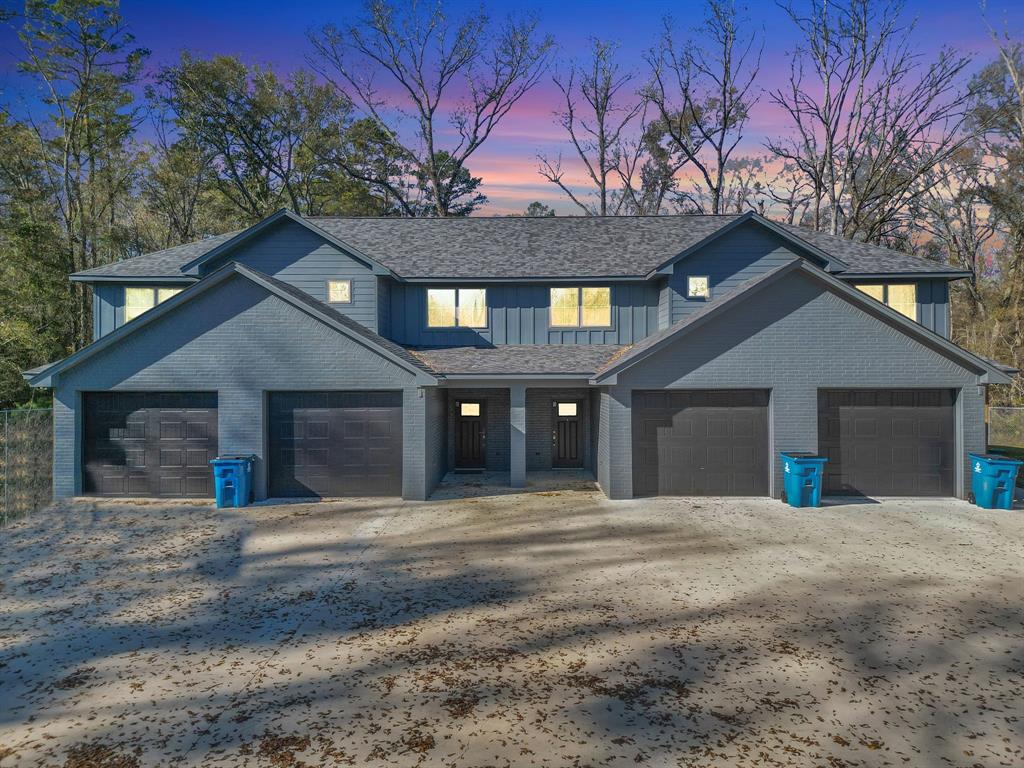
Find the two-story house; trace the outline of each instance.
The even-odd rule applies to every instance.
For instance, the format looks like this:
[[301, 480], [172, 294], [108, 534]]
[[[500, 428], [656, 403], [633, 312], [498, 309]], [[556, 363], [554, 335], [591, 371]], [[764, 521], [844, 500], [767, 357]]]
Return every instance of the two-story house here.
[[829, 457], [826, 493], [963, 496], [970, 476], [965, 452], [985, 450], [985, 387], [1009, 381], [1010, 370], [950, 342], [949, 283], [967, 274], [911, 255], [745, 215], [614, 218], [471, 218], [467, 219], [303, 218], [283, 210], [249, 229], [141, 256], [71, 276], [94, 289], [95, 342], [70, 357], [26, 374], [33, 385], [54, 388], [55, 495], [210, 497], [210, 457], [253, 453], [256, 497], [399, 495], [425, 499], [449, 470], [507, 472], [512, 486], [523, 486], [530, 471], [569, 468], [592, 473], [609, 498], [693, 494], [778, 496], [781, 490], [780, 450], [821, 452]]

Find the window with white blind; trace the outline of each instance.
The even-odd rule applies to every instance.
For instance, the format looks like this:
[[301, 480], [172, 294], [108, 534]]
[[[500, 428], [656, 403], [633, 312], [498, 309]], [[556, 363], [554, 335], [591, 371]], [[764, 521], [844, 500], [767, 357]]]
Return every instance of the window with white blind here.
[[917, 307], [916, 283], [871, 283], [869, 284], [855, 284], [856, 288], [912, 320], [918, 320]]
[[551, 287], [550, 292], [550, 327], [593, 327], [606, 328], [611, 326], [610, 287]]
[[148, 286], [144, 287], [125, 287], [124, 322], [127, 323], [162, 302], [181, 292], [184, 288], [176, 287], [159, 287]]
[[427, 290], [427, 325], [431, 328], [459, 327], [474, 328], [487, 328], [487, 313], [486, 288], [433, 288]]

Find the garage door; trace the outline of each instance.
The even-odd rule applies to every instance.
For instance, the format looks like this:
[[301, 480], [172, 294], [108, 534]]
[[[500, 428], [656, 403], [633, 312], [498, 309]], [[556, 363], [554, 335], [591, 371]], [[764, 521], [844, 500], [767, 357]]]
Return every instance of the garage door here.
[[217, 453], [217, 394], [198, 392], [151, 393], [107, 392], [83, 394], [83, 493], [89, 495], [147, 497], [207, 498], [213, 495], [210, 461]]
[[399, 496], [402, 491], [402, 408], [400, 392], [277, 392], [269, 396], [269, 469], [270, 495], [276, 497]]
[[638, 496], [667, 495], [726, 495], [765, 496], [769, 495], [768, 392], [759, 390], [704, 390], [700, 391], [638, 391], [633, 393], [633, 470], [634, 494]]
[[825, 469], [825, 492], [835, 494], [915, 496], [954, 496], [955, 439], [954, 434], [954, 396], [952, 390], [821, 390], [818, 396], [819, 451], [830, 459]]

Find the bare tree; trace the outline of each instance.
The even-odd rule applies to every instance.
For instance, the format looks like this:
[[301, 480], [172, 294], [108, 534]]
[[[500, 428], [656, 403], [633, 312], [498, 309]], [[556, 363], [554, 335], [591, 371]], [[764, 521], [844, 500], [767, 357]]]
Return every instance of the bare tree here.
[[776, 211], [780, 206], [783, 212], [781, 217], [787, 224], [802, 224], [811, 205], [812, 199], [812, 189], [806, 175], [791, 162], [787, 162], [766, 182], [766, 193], [775, 205]]
[[[622, 170], [619, 163], [639, 160], [639, 154], [626, 152], [624, 145], [629, 131], [643, 111], [643, 102], [629, 86], [636, 75], [623, 69], [616, 59], [618, 44], [594, 38], [590, 42], [590, 54], [587, 62], [574, 62], [566, 75], [556, 75], [552, 80], [563, 95], [564, 107], [555, 113], [558, 124], [564, 129], [593, 187], [592, 194], [597, 204], [589, 202], [566, 182], [561, 153], [554, 159], [543, 153], [538, 155], [540, 175], [558, 186], [567, 197], [587, 215], [605, 216], [619, 213], [625, 198], [612, 192]], [[634, 150], [643, 146], [638, 143]]]
[[959, 85], [971, 59], [944, 48], [933, 62], [927, 64], [909, 47], [914, 25], [901, 22], [903, 0], [810, 0], [798, 4], [791, 0], [783, 7], [804, 38], [793, 54], [788, 85], [771, 93], [771, 100], [785, 110], [793, 124], [794, 136], [768, 142], [768, 149], [806, 174], [812, 186], [811, 226], [834, 233], [880, 243], [902, 225], [909, 201], [920, 191], [919, 179], [971, 140], [965, 126], [971, 91]]
[[921, 180], [922, 192], [916, 202], [913, 219], [918, 227], [931, 237], [924, 246], [926, 255], [946, 261], [955, 267], [969, 271], [972, 278], [954, 287], [964, 292], [969, 319], [983, 319], [987, 313], [981, 283], [992, 274], [997, 232], [996, 220], [982, 190], [990, 183], [997, 171], [986, 164], [981, 147], [965, 148], [955, 156], [931, 169]]
[[[410, 0], [366, 0], [364, 20], [342, 28], [329, 24], [310, 37], [316, 53], [312, 65], [362, 110], [394, 144], [390, 154], [401, 155], [415, 177], [428, 185], [435, 216], [449, 215], [454, 180], [461, 178], [468, 159], [488, 138], [514, 105], [535, 85], [546, 70], [553, 43], [550, 37], [537, 38], [537, 19], [511, 20], [496, 28], [482, 11], [454, 24], [448, 20], [440, 2], [432, 4]], [[419, 212], [410, 197], [410, 189], [421, 189], [421, 184], [402, 184], [367, 173], [368, 165], [345, 165], [352, 177], [386, 189], [408, 216]], [[451, 146], [441, 147], [445, 134], [444, 118], [456, 136]], [[412, 119], [413, 131], [404, 131], [404, 119]]]
[[[653, 76], [645, 94], [657, 108], [668, 139], [697, 170], [701, 185], [700, 194], [691, 200], [698, 208], [714, 214], [722, 212], [730, 164], [733, 154], [743, 137], [750, 109], [757, 100], [755, 84], [760, 68], [763, 42], [758, 34], [744, 32], [745, 19], [738, 13], [733, 0], [706, 0], [706, 17], [697, 30], [697, 39], [709, 42], [689, 41], [678, 47], [670, 20], [666, 19], [658, 48], [647, 55]], [[708, 204], [702, 203], [706, 194]]]

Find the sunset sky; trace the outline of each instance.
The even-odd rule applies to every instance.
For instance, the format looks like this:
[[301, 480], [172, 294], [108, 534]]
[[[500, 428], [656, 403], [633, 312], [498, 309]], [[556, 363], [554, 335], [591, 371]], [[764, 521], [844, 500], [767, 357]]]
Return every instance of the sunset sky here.
[[[125, 0], [121, 9], [139, 43], [153, 51], [148, 70], [173, 62], [181, 50], [188, 49], [202, 55], [234, 54], [251, 63], [270, 64], [283, 73], [305, 66], [311, 50], [306, 33], [328, 22], [342, 23], [359, 13], [359, 1], [308, 0], [284, 4], [267, 0], [189, 0], [167, 1]], [[537, 174], [537, 153], [570, 152], [551, 116], [559, 97], [548, 78], [522, 100], [468, 165], [473, 173], [484, 178], [483, 190], [492, 201], [480, 213], [489, 214], [520, 212], [532, 199], [550, 203], [561, 213], [578, 212]], [[664, 16], [670, 14], [681, 32], [695, 24], [702, 10], [699, 2], [560, 0], [536, 4], [494, 0], [482, 4], [495, 18], [532, 9], [539, 14], [543, 31], [554, 35], [559, 47], [557, 62], [560, 67], [584, 52], [589, 36], [614, 39], [621, 44], [621, 61], [636, 70], [638, 85], [643, 74], [642, 54], [654, 44]], [[907, 0], [907, 20], [917, 19], [916, 45], [924, 54], [932, 54], [945, 44], [977, 56], [978, 65], [992, 58], [993, 51], [978, 5], [970, 0]], [[748, 14], [767, 39], [759, 84], [766, 91], [784, 82], [789, 70], [787, 54], [797, 41], [791, 23], [773, 2], [750, 2]], [[16, 109], [31, 109], [35, 96], [28, 84], [13, 71], [19, 44], [11, 29], [0, 31], [0, 87], [3, 91], [2, 101]], [[763, 154], [764, 138], [786, 133], [785, 117], [763, 97], [755, 111], [743, 149], [746, 154]], [[1024, 4], [1018, 0], [990, 0], [987, 17], [999, 28], [1007, 28], [1017, 36], [1024, 34]], [[445, 2], [452, 16], [481, 7], [479, 2]]]

